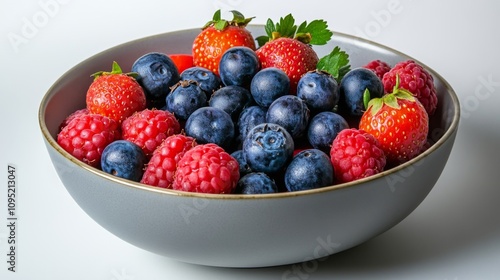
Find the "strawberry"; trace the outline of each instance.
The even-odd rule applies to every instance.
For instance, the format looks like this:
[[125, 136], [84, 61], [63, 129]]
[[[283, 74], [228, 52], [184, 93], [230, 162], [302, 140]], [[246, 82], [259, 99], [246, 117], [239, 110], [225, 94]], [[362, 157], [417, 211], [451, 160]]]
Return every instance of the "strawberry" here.
[[398, 164], [409, 160], [420, 154], [426, 144], [429, 127], [429, 118], [425, 109], [418, 99], [407, 90], [399, 87], [399, 78], [396, 78], [396, 84], [391, 92], [386, 94], [380, 98], [372, 98], [368, 104], [367, 109], [362, 116], [359, 125], [359, 129], [363, 130], [373, 135], [380, 143], [389, 163], [394, 164]]
[[239, 11], [231, 11], [233, 15], [233, 19], [229, 21], [221, 19], [221, 11], [217, 10], [214, 15], [212, 20], [207, 23], [202, 29], [193, 42], [192, 51], [194, 65], [206, 68], [218, 75], [219, 62], [224, 52], [228, 49], [235, 46], [245, 46], [255, 50], [256, 48], [254, 39], [251, 33], [246, 28], [246, 26], [253, 18], [245, 18]]
[[101, 71], [93, 74], [94, 79], [87, 91], [86, 100], [86, 105], [89, 113], [106, 116], [120, 123], [135, 112], [146, 108], [146, 97], [143, 89], [133, 76], [133, 73], [124, 74], [117, 63], [113, 61], [112, 72], [107, 72]]
[[190, 54], [170, 54], [169, 56], [172, 60], [176, 66], [178, 70], [178, 73], [181, 74], [185, 69], [190, 68], [194, 66], [193, 60], [193, 56]]
[[265, 28], [267, 35], [256, 38], [260, 47], [256, 52], [261, 64], [261, 68], [275, 67], [284, 71], [290, 79], [290, 87], [291, 93], [296, 93], [297, 86], [298, 82], [302, 75], [309, 71], [316, 69], [319, 59], [311, 45], [324, 45], [329, 41], [332, 35], [331, 31], [327, 29], [327, 23], [322, 20], [315, 20], [309, 23], [303, 22], [298, 28], [295, 24], [295, 20], [291, 14], [281, 18], [279, 22], [275, 24], [271, 19], [268, 19]]

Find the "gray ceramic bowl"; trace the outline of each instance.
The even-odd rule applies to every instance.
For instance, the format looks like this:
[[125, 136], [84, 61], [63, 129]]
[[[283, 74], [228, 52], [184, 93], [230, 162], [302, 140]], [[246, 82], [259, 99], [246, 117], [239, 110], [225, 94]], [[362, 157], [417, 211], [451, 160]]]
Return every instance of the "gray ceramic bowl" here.
[[[430, 131], [434, 144], [427, 151], [405, 164], [359, 181], [306, 191], [263, 195], [215, 195], [188, 193], [152, 187], [114, 177], [80, 162], [62, 149], [55, 140], [58, 128], [63, 119], [75, 110], [85, 107], [85, 94], [90, 82], [90, 74], [110, 67], [110, 63], [115, 60], [125, 69], [129, 69], [136, 59], [147, 52], [182, 53], [190, 52], [190, 46], [199, 29], [193, 29], [153, 36], [126, 43], [102, 52], [82, 62], [64, 74], [48, 91], [41, 102], [39, 110], [39, 123], [50, 158], [64, 186], [81, 208], [100, 225], [123, 240], [143, 249], [184, 262], [213, 266], [232, 267], [257, 267], [281, 265], [321, 258], [350, 248], [366, 241], [393, 227], [410, 214], [428, 194], [440, 176], [453, 146], [459, 122], [459, 102], [452, 88], [440, 75], [431, 69], [427, 68], [434, 77], [439, 97], [439, 107], [432, 121]], [[393, 64], [411, 57], [381, 45], [344, 34], [335, 33], [333, 39], [328, 45], [316, 48], [320, 56], [327, 54], [337, 45], [350, 54], [352, 67], [361, 65], [372, 59], [381, 59]], [[263, 32], [263, 26], [249, 26], [255, 37]]]

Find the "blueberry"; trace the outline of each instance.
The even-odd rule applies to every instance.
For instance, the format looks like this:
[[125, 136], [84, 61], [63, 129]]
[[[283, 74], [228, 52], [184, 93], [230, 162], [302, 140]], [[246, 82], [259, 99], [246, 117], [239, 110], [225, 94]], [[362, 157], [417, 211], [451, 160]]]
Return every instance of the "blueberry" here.
[[244, 140], [242, 148], [245, 157], [250, 168], [255, 172], [275, 173], [285, 167], [293, 155], [294, 147], [294, 142], [290, 134], [284, 128], [279, 125], [270, 123], [263, 123], [251, 129]]
[[140, 147], [132, 142], [125, 140], [117, 140], [107, 145], [103, 152], [101, 158], [101, 167], [104, 172], [126, 179], [138, 182], [141, 180], [144, 167], [147, 162], [147, 157]]
[[312, 189], [328, 186], [333, 184], [333, 167], [329, 157], [323, 152], [317, 149], [308, 149], [299, 153], [292, 159], [285, 172], [285, 186], [289, 192]]
[[243, 109], [252, 104], [253, 102], [252, 96], [248, 90], [242, 87], [234, 85], [223, 87], [214, 92], [212, 96], [209, 101], [209, 106], [218, 108], [223, 110], [230, 115], [233, 121], [237, 121], [238, 118]]
[[193, 112], [199, 108], [206, 106], [207, 102], [206, 94], [204, 93], [195, 81], [187, 81], [183, 80], [185, 81], [181, 81], [174, 86], [171, 93], [166, 97], [166, 104], [165, 109], [170, 112], [174, 114], [179, 120], [186, 120]]
[[339, 101], [339, 90], [337, 82], [329, 73], [316, 70], [317, 71], [306, 72], [301, 78], [298, 83], [297, 92], [297, 96], [305, 101], [309, 109], [313, 112], [332, 111]]
[[192, 80], [198, 82], [200, 88], [207, 94], [207, 98], [211, 96], [213, 92], [220, 88], [222, 84], [219, 76], [218, 76], [213, 72], [205, 68], [196, 66], [185, 69], [180, 75], [180, 80]]
[[340, 102], [342, 107], [343, 105], [347, 113], [353, 116], [361, 116], [365, 110], [364, 100], [365, 90], [368, 90], [370, 96], [369, 96], [368, 100], [376, 97], [381, 97], [384, 93], [384, 88], [382, 82], [374, 72], [368, 69], [360, 67], [350, 70], [342, 79], [340, 83]]
[[329, 153], [333, 141], [339, 132], [344, 129], [349, 128], [348, 122], [340, 115], [336, 113], [332, 112], [326, 112], [326, 111], [318, 114], [313, 117], [310, 122], [307, 133], [307, 137], [309, 142], [311, 146], [324, 152]]
[[237, 124], [239, 135], [242, 141], [251, 129], [257, 125], [261, 124], [266, 122], [266, 115], [267, 109], [257, 105], [255, 105], [246, 108], [242, 111], [238, 119]]
[[156, 52], [151, 52], [139, 57], [132, 65], [131, 71], [139, 74], [136, 78], [138, 82], [144, 89], [147, 99], [153, 102], [157, 102], [164, 105], [165, 98], [170, 92], [170, 88], [180, 80], [180, 76], [177, 68], [171, 58], [165, 54]]
[[245, 158], [243, 150], [239, 149], [241, 150], [237, 150], [231, 153], [231, 156], [236, 159], [239, 165], [239, 168], [240, 176], [243, 176], [247, 174], [252, 172], [252, 171]]
[[279, 192], [276, 183], [266, 174], [262, 172], [251, 173], [247, 174], [240, 178], [236, 187], [235, 193], [244, 194], [257, 194], [274, 193]]
[[236, 85], [248, 88], [253, 77], [260, 69], [260, 63], [255, 51], [247, 47], [241, 46], [233, 47], [225, 51], [220, 60], [219, 65], [219, 73], [222, 83], [227, 86], [232, 85]]
[[269, 67], [261, 70], [254, 76], [251, 82], [250, 87], [250, 91], [256, 103], [261, 106], [266, 108], [270, 106], [273, 101], [282, 96], [286, 95], [290, 93], [290, 80], [287, 74], [282, 70], [278, 68], [273, 67]]
[[234, 136], [235, 130], [233, 121], [231, 119], [230, 115], [218, 108], [210, 107], [202, 107], [193, 112], [186, 121], [185, 130], [186, 135], [195, 138], [197, 142], [201, 144], [210, 143], [214, 143], [225, 149], [229, 148]]
[[296, 139], [302, 136], [306, 130], [309, 121], [310, 113], [307, 106], [303, 100], [294, 95], [285, 95], [275, 100], [270, 106], [266, 114], [266, 122], [271, 123], [275, 123], [283, 127], [291, 134], [294, 139]]

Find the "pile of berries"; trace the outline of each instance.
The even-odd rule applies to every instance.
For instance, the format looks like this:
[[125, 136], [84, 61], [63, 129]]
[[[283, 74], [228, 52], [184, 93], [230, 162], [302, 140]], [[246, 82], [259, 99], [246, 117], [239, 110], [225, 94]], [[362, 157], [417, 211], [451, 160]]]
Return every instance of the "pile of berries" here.
[[412, 60], [402, 61], [392, 66], [381, 60], [367, 61], [366, 65], [351, 69], [348, 55], [337, 46], [326, 56], [319, 58], [312, 46], [325, 44], [333, 37], [325, 21], [317, 20], [297, 26], [291, 14], [283, 17], [276, 23], [269, 19], [265, 28], [268, 35], [254, 38], [245, 26], [252, 20], [233, 10], [233, 20], [223, 20], [219, 9], [193, 42], [192, 53], [182, 54], [147, 53], [137, 59], [128, 73], [124, 73], [117, 62], [113, 62], [111, 72], [96, 72], [86, 94], [86, 107], [74, 112], [63, 121], [56, 139], [61, 147], [80, 160], [115, 176], [153, 186], [191, 192], [257, 194], [314, 189], [368, 177], [412, 159], [428, 147], [429, 119], [437, 108], [437, 97], [432, 76], [420, 65]]

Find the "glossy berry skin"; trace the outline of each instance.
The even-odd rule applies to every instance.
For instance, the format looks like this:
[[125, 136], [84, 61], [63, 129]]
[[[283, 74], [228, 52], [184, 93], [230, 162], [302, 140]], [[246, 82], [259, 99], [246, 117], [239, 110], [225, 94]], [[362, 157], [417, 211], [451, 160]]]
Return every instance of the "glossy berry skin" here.
[[172, 188], [181, 191], [204, 193], [225, 194], [233, 193], [240, 177], [238, 164], [236, 160], [222, 148], [215, 144], [210, 143], [208, 144], [200, 144], [192, 148], [185, 153], [179, 161]]
[[256, 105], [245, 108], [240, 114], [238, 119], [237, 124], [239, 135], [240, 140], [243, 140], [251, 129], [257, 125], [261, 124], [266, 122], [266, 117], [267, 109], [257, 105]]
[[382, 98], [371, 101], [368, 109], [362, 116], [358, 127], [373, 135], [380, 143], [389, 163], [395, 165], [405, 162], [420, 154], [427, 142], [427, 137], [429, 129], [429, 120], [427, 112], [421, 103], [409, 92], [402, 89], [395, 88], [393, 92], [385, 95]]
[[369, 133], [353, 128], [349, 128], [341, 131], [335, 139], [332, 144], [330, 155], [331, 162], [334, 169], [336, 181], [340, 183], [350, 182], [356, 180], [368, 177], [383, 171], [386, 164], [386, 158], [381, 146], [377, 139]]
[[239, 165], [239, 168], [240, 176], [243, 176], [249, 173], [253, 172], [249, 165], [248, 164], [244, 155], [244, 154], [243, 150], [239, 149], [241, 150], [237, 150], [231, 153], [231, 156], [235, 158], [237, 161]]
[[256, 51], [258, 57], [261, 63], [261, 68], [275, 67], [284, 71], [290, 79], [290, 90], [292, 94], [296, 93], [298, 82], [303, 75], [309, 71], [315, 70], [319, 59], [316, 53], [311, 46], [291, 38], [282, 37], [268, 42]]
[[382, 81], [386, 92], [390, 93], [396, 84], [396, 77], [399, 76], [399, 87], [407, 90], [421, 102], [429, 116], [432, 116], [436, 110], [438, 101], [433, 77], [423, 66], [412, 60], [406, 60], [398, 63], [388, 72], [383, 77]]
[[254, 76], [251, 82], [250, 87], [250, 91], [254, 100], [258, 105], [266, 108], [270, 106], [273, 101], [282, 96], [286, 95], [290, 93], [290, 80], [287, 75], [284, 71], [278, 68], [274, 67], [270, 67], [261, 70]]
[[97, 114], [83, 114], [74, 117], [57, 135], [57, 143], [65, 150], [79, 160], [93, 167], [99, 168], [102, 154], [103, 151], [107, 145], [121, 137], [118, 123], [114, 120], [108, 117]]
[[391, 70], [391, 66], [387, 63], [381, 60], [372, 60], [363, 66], [363, 67], [373, 71], [382, 81], [382, 79], [385, 73], [389, 72]]
[[321, 112], [312, 118], [308, 127], [307, 136], [308, 141], [313, 147], [322, 151], [326, 153], [329, 153], [333, 141], [336, 137], [340, 131], [349, 128], [348, 122], [340, 115], [336, 113], [332, 112]]
[[339, 88], [336, 80], [329, 73], [316, 70], [305, 73], [299, 81], [297, 88], [297, 97], [301, 98], [312, 112], [316, 113], [324, 111], [332, 111], [339, 101]]
[[196, 141], [191, 137], [186, 136], [182, 134], [176, 134], [166, 138], [157, 148], [153, 153], [147, 165], [140, 182], [152, 186], [163, 188], [171, 188], [174, 180], [174, 175], [177, 169], [178, 162], [187, 151], [197, 145]]
[[255, 172], [244, 175], [240, 179], [236, 187], [235, 193], [240, 194], [259, 194], [274, 193], [278, 192], [278, 188], [276, 184], [266, 173], [260, 172]]
[[309, 122], [310, 114], [308, 107], [303, 100], [294, 95], [285, 95], [275, 100], [268, 109], [266, 115], [266, 122], [271, 123], [275, 123], [283, 127], [291, 134], [294, 139], [301, 137], [306, 131]]
[[209, 101], [209, 106], [221, 109], [230, 115], [233, 121], [237, 121], [239, 116], [243, 109], [251, 105], [254, 102], [250, 93], [246, 88], [240, 86], [232, 85], [223, 87], [214, 92]]
[[103, 151], [101, 159], [101, 169], [105, 172], [121, 178], [139, 182], [142, 177], [144, 167], [148, 160], [148, 159], [141, 148], [132, 142], [125, 140], [118, 140], [109, 144]]
[[163, 140], [169, 136], [180, 133], [181, 128], [179, 122], [171, 112], [158, 109], [145, 109], [134, 114], [123, 121], [121, 125], [122, 135], [122, 139], [130, 141], [138, 145], [149, 158], [157, 147], [161, 144]]
[[306, 149], [295, 155], [285, 171], [285, 185], [288, 191], [290, 192], [303, 190], [314, 189], [328, 186], [333, 184], [334, 174], [333, 167], [327, 154], [317, 149]]
[[120, 74], [106, 73], [96, 76], [94, 80], [89, 87], [86, 94], [86, 106], [90, 113], [106, 116], [120, 123], [135, 112], [146, 108], [146, 96], [142, 87], [134, 78], [126, 74], [121, 73], [120, 69]]
[[166, 105], [164, 109], [174, 114], [180, 121], [184, 121], [196, 110], [207, 105], [207, 97], [204, 91], [200, 88], [196, 82], [192, 81], [187, 81], [183, 80], [174, 86], [171, 93], [166, 97]]
[[185, 126], [185, 131], [186, 135], [194, 138], [199, 144], [214, 143], [226, 149], [229, 148], [234, 138], [235, 129], [234, 124], [229, 114], [221, 109], [212, 107], [202, 107], [191, 114], [187, 120]]
[[294, 149], [294, 142], [292, 136], [282, 127], [276, 124], [270, 123], [263, 123], [250, 130], [243, 142], [242, 149], [247, 162], [252, 170], [256, 172], [274, 173], [279, 171], [288, 164], [289, 161], [292, 157]]
[[235, 85], [248, 88], [253, 77], [260, 69], [260, 63], [254, 50], [250, 48], [242, 46], [230, 47], [224, 54], [223, 54], [219, 63], [219, 73], [222, 83], [227, 86], [231, 85]]
[[151, 52], [139, 57], [132, 65], [132, 71], [138, 74], [136, 79], [143, 88], [147, 99], [151, 101], [164, 101], [166, 96], [170, 93], [170, 88], [178, 82], [180, 78], [178, 70], [175, 64], [171, 58], [165, 54], [157, 52]]
[[368, 89], [370, 95], [370, 99], [380, 97], [384, 94], [384, 88], [381, 81], [373, 71], [360, 67], [351, 70], [343, 77], [340, 83], [340, 104], [347, 113], [352, 116], [360, 117], [365, 110], [364, 97], [365, 90]]
[[207, 100], [211, 96], [213, 92], [217, 90], [222, 86], [222, 81], [221, 83], [220, 77], [213, 72], [205, 68], [201, 67], [194, 66], [186, 69], [180, 74], [180, 80], [188, 80], [197, 81], [198, 85], [207, 95]]

